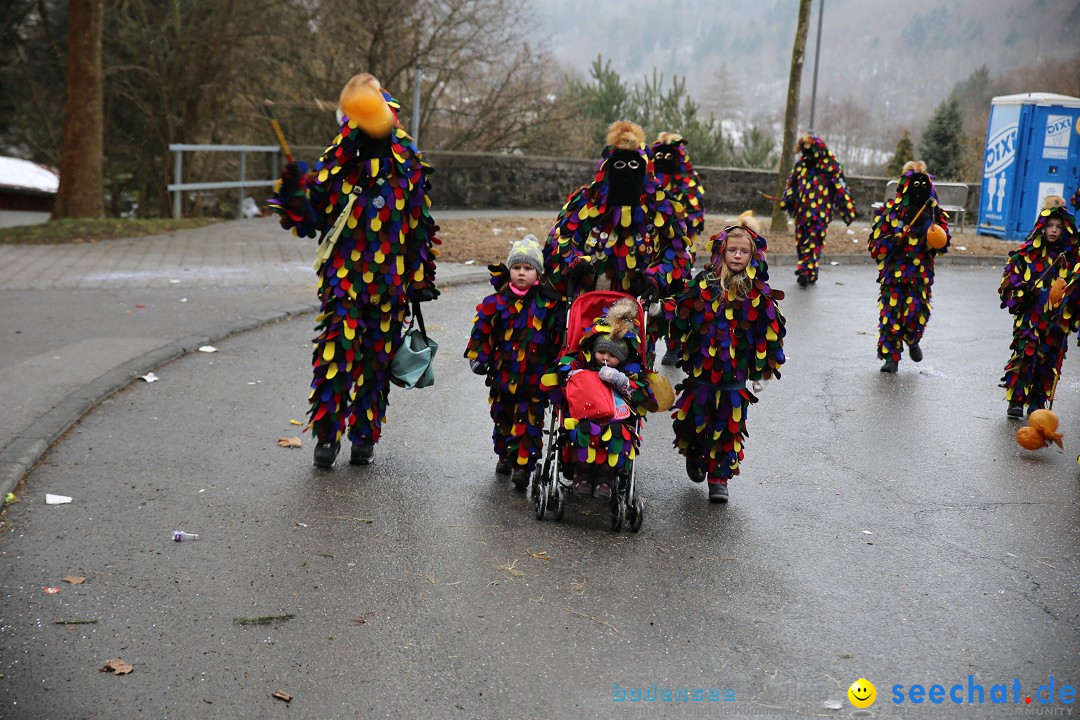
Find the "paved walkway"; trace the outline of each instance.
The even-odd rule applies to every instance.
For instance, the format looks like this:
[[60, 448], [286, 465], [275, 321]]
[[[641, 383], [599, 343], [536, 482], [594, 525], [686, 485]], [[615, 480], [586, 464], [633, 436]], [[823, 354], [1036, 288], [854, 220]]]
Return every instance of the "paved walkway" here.
[[[0, 301], [4, 309], [0, 324], [0, 400], [6, 412], [0, 414], [0, 491], [10, 491], [45, 450], [89, 409], [137, 377], [200, 346], [271, 321], [315, 310], [314, 240], [295, 237], [281, 229], [272, 217], [222, 223], [162, 236], [65, 245], [0, 245]], [[486, 281], [488, 271], [482, 268], [442, 262], [437, 269], [440, 286]]]

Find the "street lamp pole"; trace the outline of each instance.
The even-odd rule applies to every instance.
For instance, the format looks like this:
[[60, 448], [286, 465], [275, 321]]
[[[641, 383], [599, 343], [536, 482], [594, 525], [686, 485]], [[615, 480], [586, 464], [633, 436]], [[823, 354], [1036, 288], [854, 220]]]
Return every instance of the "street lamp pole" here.
[[811, 105], [809, 123], [809, 129], [813, 132], [815, 125], [816, 97], [817, 89], [818, 71], [821, 47], [822, 21], [824, 4], [825, 0], [819, 0], [819, 11], [813, 76], [812, 87]]

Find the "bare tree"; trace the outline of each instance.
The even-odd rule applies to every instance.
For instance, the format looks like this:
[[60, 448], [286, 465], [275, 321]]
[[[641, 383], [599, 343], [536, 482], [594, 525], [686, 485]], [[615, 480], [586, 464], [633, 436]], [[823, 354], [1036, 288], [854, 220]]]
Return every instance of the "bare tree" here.
[[[784, 126], [784, 135], [781, 147], [780, 158], [775, 196], [781, 197], [793, 165], [792, 150], [794, 146], [798, 120], [799, 97], [811, 6], [811, 0], [800, 0], [798, 22], [793, 47]], [[778, 203], [774, 203], [770, 229], [774, 232], [785, 230], [787, 226], [786, 216]]]
[[103, 151], [104, 134], [102, 36], [104, 21], [104, 0], [71, 0], [69, 13], [67, 94], [64, 127], [60, 156], [60, 182], [53, 210], [53, 218], [84, 217], [100, 217], [104, 216]]

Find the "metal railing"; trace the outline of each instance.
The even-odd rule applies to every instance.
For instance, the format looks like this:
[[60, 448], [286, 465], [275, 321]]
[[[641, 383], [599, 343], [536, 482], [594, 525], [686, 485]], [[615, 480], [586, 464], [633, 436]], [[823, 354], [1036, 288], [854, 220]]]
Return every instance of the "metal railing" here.
[[[228, 189], [239, 189], [237, 216], [242, 218], [245, 188], [271, 187], [276, 180], [256, 180], [247, 178], [247, 153], [269, 153], [275, 156], [273, 167], [280, 168], [282, 163], [282, 151], [278, 145], [212, 145], [190, 144], [171, 144], [167, 147], [174, 153], [174, 182], [166, 186], [167, 190], [172, 193], [174, 218], [181, 218], [182, 193], [186, 191]], [[234, 181], [203, 182], [183, 183], [183, 156], [184, 152], [239, 152], [239, 179]]]

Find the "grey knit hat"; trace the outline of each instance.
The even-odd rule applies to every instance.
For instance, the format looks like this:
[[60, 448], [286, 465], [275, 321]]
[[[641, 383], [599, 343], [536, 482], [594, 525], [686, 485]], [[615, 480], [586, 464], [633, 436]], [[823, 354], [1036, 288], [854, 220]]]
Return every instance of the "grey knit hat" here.
[[537, 270], [538, 274], [543, 275], [543, 253], [538, 240], [534, 235], [529, 234], [514, 243], [511, 249], [506, 262], [507, 268], [511, 268], [516, 264], [528, 264]]
[[593, 345], [593, 354], [600, 352], [605, 352], [619, 359], [620, 363], [625, 362], [629, 356], [629, 351], [626, 341], [620, 338], [613, 338], [610, 332], [596, 335]]

